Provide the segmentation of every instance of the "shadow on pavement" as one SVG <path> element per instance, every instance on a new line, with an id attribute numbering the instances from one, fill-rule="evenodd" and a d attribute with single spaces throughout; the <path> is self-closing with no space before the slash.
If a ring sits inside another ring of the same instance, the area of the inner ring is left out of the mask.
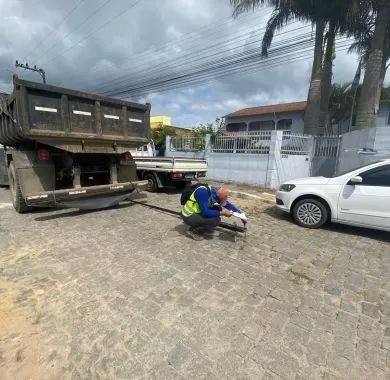
<path id="1" fill-rule="evenodd" d="M 389 232 L 379 230 L 360 227 L 351 226 L 343 224 L 333 223 L 328 223 L 320 229 L 322 229 L 333 232 L 340 233 L 357 236 L 379 240 L 386 243 L 390 242 L 390 236 Z M 291 223 L 296 224 L 295 223 L 292 217 L 286 213 L 280 211 L 274 207 L 269 207 L 264 210 L 264 213 L 274 218 L 275 219 L 287 221 Z"/>
<path id="2" fill-rule="evenodd" d="M 219 227 L 217 227 L 213 232 L 209 234 L 207 233 L 201 233 L 201 235 L 204 239 L 205 240 L 210 240 L 217 239 L 225 241 L 234 242 L 236 241 L 236 235 L 234 232 L 225 230 Z M 189 239 L 191 239 L 191 238 L 187 233 L 189 226 L 188 226 L 182 222 L 181 223 L 177 225 L 173 228 L 176 232 L 185 237 Z"/>
<path id="3" fill-rule="evenodd" d="M 71 209 L 67 212 L 61 213 L 55 213 L 34 218 L 37 221 L 45 221 L 65 218 L 74 217 L 87 214 L 103 212 L 107 210 L 127 208 L 130 207 L 135 206 L 135 204 L 130 202 L 125 202 L 127 203 L 122 203 L 118 205 L 113 206 L 101 209 L 87 210 Z M 56 211 L 61 210 L 65 210 L 65 208 L 56 208 L 54 209 L 43 209 L 33 212 L 47 212 L 50 210 Z"/>

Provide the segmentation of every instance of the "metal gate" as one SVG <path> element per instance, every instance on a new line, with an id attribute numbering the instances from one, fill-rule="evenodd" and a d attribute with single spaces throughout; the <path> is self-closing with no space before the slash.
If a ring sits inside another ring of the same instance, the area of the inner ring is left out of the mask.
<path id="1" fill-rule="evenodd" d="M 334 175 L 336 170 L 338 156 L 340 147 L 341 137 L 339 136 L 323 136 L 319 137 L 314 137 L 314 144 L 312 152 L 311 167 L 311 176 L 322 176 L 329 177 Z"/>

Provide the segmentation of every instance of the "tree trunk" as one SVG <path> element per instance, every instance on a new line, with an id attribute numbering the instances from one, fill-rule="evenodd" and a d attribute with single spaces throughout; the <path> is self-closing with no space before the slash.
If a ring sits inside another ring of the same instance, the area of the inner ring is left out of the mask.
<path id="1" fill-rule="evenodd" d="M 316 134 L 321 136 L 325 134 L 326 125 L 328 121 L 329 107 L 329 103 L 331 95 L 332 89 L 333 60 L 334 51 L 334 47 L 336 32 L 336 26 L 332 21 L 329 26 L 329 31 L 327 35 L 327 42 L 322 73 L 321 80 L 321 98 L 320 109 L 319 126 L 318 130 Z"/>
<path id="2" fill-rule="evenodd" d="M 356 129 L 362 129 L 375 127 L 379 102 L 378 95 L 378 90 L 383 62 L 383 51 L 388 22 L 390 17 L 390 4 L 388 0 L 382 0 L 382 5 L 378 7 L 379 11 L 376 19 L 374 32 L 371 49 L 366 67 L 363 85 L 357 111 L 356 125 Z"/>
<path id="3" fill-rule="evenodd" d="M 322 70 L 323 48 L 323 39 L 325 27 L 325 22 L 317 22 L 316 25 L 315 46 L 313 64 L 310 87 L 309 89 L 307 101 L 307 106 L 304 118 L 304 134 L 315 134 L 318 129 L 319 123 L 321 92 L 321 78 Z"/>
<path id="4" fill-rule="evenodd" d="M 384 55 L 382 59 L 382 64 L 380 74 L 377 91 L 377 95 L 376 97 L 377 103 L 375 106 L 376 113 L 378 113 L 380 105 L 381 98 L 382 92 L 383 87 L 386 74 L 387 58 L 388 60 L 387 56 Z"/>

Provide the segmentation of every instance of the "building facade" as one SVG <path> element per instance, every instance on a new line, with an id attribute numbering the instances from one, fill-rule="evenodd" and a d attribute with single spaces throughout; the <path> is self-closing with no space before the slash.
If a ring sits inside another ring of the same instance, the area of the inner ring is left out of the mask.
<path id="1" fill-rule="evenodd" d="M 248 108 L 243 109 L 229 114 L 225 116 L 226 132 L 251 132 L 277 130 L 286 131 L 290 131 L 294 133 L 303 133 L 304 121 L 304 114 L 307 102 L 304 101 L 298 102 L 272 105 Z"/>
<path id="2" fill-rule="evenodd" d="M 151 116 L 150 119 L 150 126 L 152 130 L 164 127 L 169 127 L 173 129 L 171 130 L 174 130 L 176 135 L 185 136 L 190 135 L 191 133 L 190 129 L 184 128 L 176 127 L 172 125 L 172 118 L 169 116 Z"/>
<path id="3" fill-rule="evenodd" d="M 298 134 L 303 134 L 304 128 L 304 115 L 307 103 L 306 101 L 298 102 L 248 108 L 246 108 L 226 115 L 226 132 L 248 132 L 278 130 L 289 131 Z M 390 127 L 390 103 L 386 102 L 382 102 L 379 109 L 376 124 L 378 128 L 385 127 Z M 338 125 L 333 125 L 328 131 L 329 134 L 340 135 L 350 132 L 350 123 L 349 119 L 345 119 Z"/>

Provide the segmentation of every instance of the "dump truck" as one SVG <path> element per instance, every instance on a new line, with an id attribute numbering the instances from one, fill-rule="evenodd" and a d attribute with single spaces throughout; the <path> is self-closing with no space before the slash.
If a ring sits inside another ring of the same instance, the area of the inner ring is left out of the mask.
<path id="1" fill-rule="evenodd" d="M 143 190 L 149 182 L 137 180 L 136 165 L 130 151 L 148 143 L 151 104 L 139 104 L 98 95 L 20 79 L 14 75 L 13 82 L 13 93 L 0 101 L 0 142 L 2 146 L 0 163 L 3 167 L 0 173 L 6 172 L 7 176 L 0 176 L 1 185 L 9 185 L 15 210 L 20 213 L 28 211 L 33 207 L 49 207 L 54 206 L 84 208 L 102 208 L 116 204 L 127 198 L 134 190 Z"/>

